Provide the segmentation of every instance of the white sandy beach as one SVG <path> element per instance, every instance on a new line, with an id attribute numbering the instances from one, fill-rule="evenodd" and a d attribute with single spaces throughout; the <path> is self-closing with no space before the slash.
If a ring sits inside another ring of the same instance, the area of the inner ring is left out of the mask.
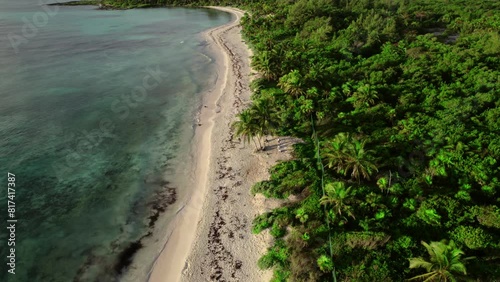
<path id="1" fill-rule="evenodd" d="M 251 52 L 242 39 L 239 22 L 244 13 L 240 9 L 221 7 L 209 7 L 232 13 L 234 17 L 233 21 L 225 25 L 209 30 L 203 34 L 209 45 L 209 51 L 217 63 L 217 81 L 215 87 L 203 96 L 203 106 L 200 113 L 200 125 L 196 130 L 191 152 L 193 193 L 185 205 L 178 210 L 169 225 L 165 238 L 166 244 L 159 248 L 153 267 L 147 275 L 149 282 L 202 281 L 269 281 L 272 275 L 272 271 L 263 271 L 258 268 L 257 261 L 270 245 L 271 237 L 267 232 L 257 235 L 251 234 L 252 220 L 259 214 L 269 210 L 277 205 L 276 201 L 266 199 L 260 195 L 254 196 L 249 192 L 253 183 L 268 178 L 268 169 L 279 160 L 289 159 L 288 153 L 280 153 L 274 148 L 276 141 L 269 143 L 269 150 L 257 153 L 253 144 L 243 144 L 233 133 L 231 125 L 236 119 L 236 115 L 249 105 L 251 92 L 249 86 L 252 76 L 250 65 Z M 135 281 L 146 275 L 144 266 L 137 265 L 147 253 L 139 253 L 126 281 Z"/>

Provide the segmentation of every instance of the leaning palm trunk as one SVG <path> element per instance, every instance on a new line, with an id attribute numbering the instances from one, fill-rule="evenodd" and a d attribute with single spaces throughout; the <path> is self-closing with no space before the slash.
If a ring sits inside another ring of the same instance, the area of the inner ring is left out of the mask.
<path id="1" fill-rule="evenodd" d="M 259 145 L 260 150 L 264 149 L 263 148 L 261 141 L 262 137 L 263 136 L 259 134 L 258 136 L 257 134 L 257 137 Z"/>
<path id="2" fill-rule="evenodd" d="M 259 147 L 258 148 L 256 141 L 255 143 L 255 139 L 256 138 L 252 137 L 252 140 L 256 148 L 257 151 Z M 260 146 L 260 141 L 259 144 Z"/>

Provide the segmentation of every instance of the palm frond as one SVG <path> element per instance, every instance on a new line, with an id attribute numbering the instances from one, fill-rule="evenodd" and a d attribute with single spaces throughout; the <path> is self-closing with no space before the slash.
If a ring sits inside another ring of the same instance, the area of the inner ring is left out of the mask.
<path id="1" fill-rule="evenodd" d="M 410 265 L 409 267 L 413 269 L 414 268 L 423 268 L 427 270 L 427 271 L 431 271 L 434 266 L 434 264 L 425 260 L 422 258 L 411 258 L 409 259 Z"/>
<path id="2" fill-rule="evenodd" d="M 435 272 L 429 272 L 431 273 L 427 273 L 415 276 L 407 280 L 408 281 L 422 280 L 427 279 L 430 277 L 433 277 L 438 274 Z"/>

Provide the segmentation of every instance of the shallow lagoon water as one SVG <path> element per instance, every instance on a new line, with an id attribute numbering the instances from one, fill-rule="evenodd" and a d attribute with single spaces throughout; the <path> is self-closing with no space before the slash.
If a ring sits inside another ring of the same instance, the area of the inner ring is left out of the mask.
<path id="1" fill-rule="evenodd" d="M 150 223 L 151 203 L 157 193 L 166 187 L 174 187 L 178 177 L 175 173 L 176 158 L 188 145 L 193 130 L 190 126 L 200 102 L 200 93 L 209 88 L 215 78 L 213 61 L 203 53 L 203 44 L 197 35 L 202 31 L 228 22 L 232 18 L 229 14 L 213 10 L 175 8 L 116 11 L 101 11 L 89 6 L 59 7 L 55 15 L 47 15 L 47 22 L 14 49 L 8 35 L 22 35 L 26 19 L 32 22 L 34 14 L 45 11 L 38 1 L 0 1 L 0 172 L 5 185 L 7 171 L 16 174 L 16 276 L 6 274 L 6 263 L 2 263 L 0 281 L 112 281 L 118 274 L 120 256 L 127 247 L 146 233 Z M 7 234 L 0 232 L 2 262 L 7 260 Z M 2 223 L 6 220 L 6 189 L 1 189 L 0 196 Z"/>

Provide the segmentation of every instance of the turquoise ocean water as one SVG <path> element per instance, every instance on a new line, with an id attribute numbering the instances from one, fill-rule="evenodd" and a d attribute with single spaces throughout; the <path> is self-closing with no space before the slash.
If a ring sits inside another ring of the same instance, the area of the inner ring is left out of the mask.
<path id="1" fill-rule="evenodd" d="M 0 219 L 1 281 L 115 281 L 132 252 L 130 246 L 147 233 L 151 223 L 151 206 L 156 194 L 168 187 L 176 188 L 175 159 L 188 145 L 194 129 L 190 126 L 200 102 L 200 94 L 215 81 L 214 64 L 204 53 L 204 44 L 198 35 L 202 31 L 228 22 L 232 17 L 227 13 L 205 9 L 148 9 L 117 11 L 101 11 L 89 6 L 71 7 L 47 7 L 34 0 L 0 1 L 0 180 Z M 7 273 L 9 251 L 7 225 L 7 172 L 16 174 L 15 216 L 18 220 L 15 235 L 16 275 Z"/>

